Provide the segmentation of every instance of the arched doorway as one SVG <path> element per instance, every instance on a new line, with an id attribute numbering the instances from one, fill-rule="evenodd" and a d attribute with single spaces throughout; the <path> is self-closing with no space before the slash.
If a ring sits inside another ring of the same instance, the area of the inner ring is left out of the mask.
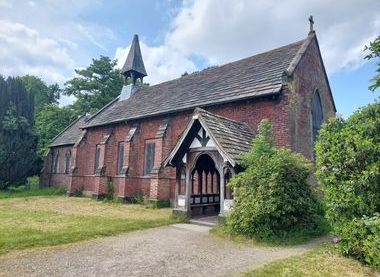
<path id="1" fill-rule="evenodd" d="M 190 181 L 190 206 L 192 215 L 211 215 L 218 214 L 220 210 L 220 174 L 216 168 L 214 160 L 210 156 L 206 154 L 201 154 L 197 159 L 196 163 L 194 167 L 191 172 Z"/>

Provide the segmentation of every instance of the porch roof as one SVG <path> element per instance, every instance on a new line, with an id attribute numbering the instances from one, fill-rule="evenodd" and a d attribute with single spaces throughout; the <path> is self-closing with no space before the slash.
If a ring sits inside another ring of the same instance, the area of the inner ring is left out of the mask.
<path id="1" fill-rule="evenodd" d="M 184 148 L 189 147 L 189 143 L 185 143 L 186 139 L 190 134 L 197 121 L 204 128 L 215 143 L 216 147 L 220 154 L 234 166 L 239 162 L 241 153 L 249 151 L 252 143 L 252 140 L 255 134 L 253 130 L 245 123 L 240 122 L 216 115 L 200 108 L 196 108 L 192 117 L 192 119 L 188 124 L 185 130 L 179 139 L 176 145 L 170 153 L 166 160 L 164 162 L 164 166 L 170 165 L 174 165 L 175 161 L 182 158 L 180 154 L 184 152 Z"/>

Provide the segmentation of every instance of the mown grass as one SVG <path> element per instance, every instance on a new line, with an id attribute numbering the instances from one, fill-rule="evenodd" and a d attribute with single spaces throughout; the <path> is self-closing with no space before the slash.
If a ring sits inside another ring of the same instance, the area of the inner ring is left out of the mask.
<path id="1" fill-rule="evenodd" d="M 379 276 L 380 273 L 372 271 L 371 269 L 350 258 L 343 257 L 330 245 L 325 244 L 317 248 L 309 251 L 302 255 L 288 258 L 270 263 L 260 268 L 249 270 L 240 274 L 240 276 L 251 277 L 274 277 L 272 276 L 281 277 L 343 277 L 359 277 L 363 276 L 370 277 Z"/>
<path id="2" fill-rule="evenodd" d="M 328 233 L 327 232 L 327 226 L 325 231 L 321 233 L 313 235 L 309 233 L 305 232 L 298 232 L 290 233 L 285 237 L 281 237 L 273 238 L 265 240 L 257 240 L 253 238 L 249 238 L 242 235 L 231 234 L 228 230 L 225 224 L 223 222 L 211 230 L 212 234 L 218 237 L 236 242 L 254 246 L 289 246 L 298 245 L 304 243 Z"/>
<path id="3" fill-rule="evenodd" d="M 38 246 L 42 246 L 55 245 L 79 241 L 101 236 L 110 236 L 118 233 L 166 225 L 173 223 L 179 220 L 171 217 L 171 209 L 150 209 L 140 205 L 127 205 L 112 203 L 97 202 L 87 198 L 71 198 L 60 196 L 39 196 L 35 197 L 9 198 L 0 200 L 0 254 L 7 252 L 14 249 L 21 249 Z"/>
<path id="4" fill-rule="evenodd" d="M 0 199 L 11 198 L 29 197 L 34 196 L 47 196 L 51 195 L 55 196 L 59 195 L 63 195 L 66 193 L 66 189 L 61 187 L 49 187 L 47 188 L 28 189 L 18 190 L 1 190 L 0 193 Z"/>

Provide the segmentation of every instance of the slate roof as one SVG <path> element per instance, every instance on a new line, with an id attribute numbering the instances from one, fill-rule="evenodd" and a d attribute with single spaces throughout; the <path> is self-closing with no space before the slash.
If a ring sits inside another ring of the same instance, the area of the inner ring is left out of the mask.
<path id="1" fill-rule="evenodd" d="M 231 158 L 235 161 L 240 160 L 240 154 L 243 152 L 247 152 L 251 149 L 252 140 L 255 134 L 253 130 L 245 123 L 243 123 L 213 114 L 202 109 L 197 108 L 195 112 L 199 116 L 199 120 L 204 124 L 210 134 L 226 153 Z"/>
<path id="2" fill-rule="evenodd" d="M 253 130 L 245 123 L 240 122 L 216 115 L 197 107 L 194 112 L 192 119 L 178 141 L 176 145 L 168 156 L 164 163 L 164 166 L 171 164 L 173 159 L 177 153 L 196 120 L 199 120 L 210 136 L 216 144 L 218 149 L 230 162 L 234 166 L 239 162 L 241 153 L 249 151 L 252 143 L 252 140 L 255 134 Z"/>
<path id="3" fill-rule="evenodd" d="M 91 116 L 87 115 L 83 115 L 78 118 L 71 123 L 70 125 L 54 138 L 49 146 L 50 147 L 60 146 L 67 145 L 72 145 L 76 143 L 81 136 L 82 132 L 81 128 L 89 118 Z"/>
<path id="4" fill-rule="evenodd" d="M 297 60 L 302 46 L 311 40 L 310 35 L 308 38 L 276 49 L 237 61 L 220 66 L 214 67 L 169 81 L 138 90 L 128 99 L 120 101 L 116 99 L 96 114 L 86 123 L 85 128 L 109 124 L 127 120 L 142 118 L 162 114 L 184 110 L 189 110 L 199 106 L 203 107 L 210 105 L 234 101 L 249 98 L 280 93 L 283 83 L 283 76 L 289 68 L 295 67 L 293 60 Z"/>

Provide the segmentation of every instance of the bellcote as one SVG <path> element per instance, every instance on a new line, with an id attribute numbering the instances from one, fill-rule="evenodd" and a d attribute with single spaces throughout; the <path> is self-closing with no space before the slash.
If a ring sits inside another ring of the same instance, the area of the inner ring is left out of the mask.
<path id="1" fill-rule="evenodd" d="M 124 65 L 121 70 L 121 72 L 125 77 L 126 78 L 130 77 L 132 79 L 132 83 L 135 84 L 137 79 L 140 79 L 141 83 L 145 76 L 147 76 L 140 48 L 138 35 L 135 34 L 126 60 Z"/>

